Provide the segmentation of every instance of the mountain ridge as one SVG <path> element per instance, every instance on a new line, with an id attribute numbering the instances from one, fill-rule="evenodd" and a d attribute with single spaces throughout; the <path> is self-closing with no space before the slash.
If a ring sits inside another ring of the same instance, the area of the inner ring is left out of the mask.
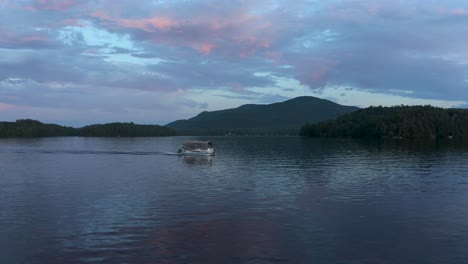
<path id="1" fill-rule="evenodd" d="M 328 100 L 309 96 L 301 96 L 284 101 L 270 104 L 247 104 L 234 108 L 212 111 L 204 111 L 189 119 L 182 119 L 166 124 L 166 127 L 176 130 L 179 135 L 220 135 L 232 132 L 238 134 L 297 134 L 301 126 L 307 123 L 315 123 L 338 117 L 339 116 L 359 109 L 358 107 L 350 106 L 343 106 Z"/>

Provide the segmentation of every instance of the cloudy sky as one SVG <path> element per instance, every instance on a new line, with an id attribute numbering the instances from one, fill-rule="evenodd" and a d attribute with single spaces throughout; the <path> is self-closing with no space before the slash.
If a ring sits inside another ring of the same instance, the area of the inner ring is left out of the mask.
<path id="1" fill-rule="evenodd" d="M 235 107 L 248 103 L 268 103 L 281 101 L 298 96 L 309 95 L 329 99 L 342 104 L 359 106 L 409 104 L 429 104 L 446 107 L 468 107 L 468 1 L 452 0 L 308 0 L 300 1 L 264 0 L 202 0 L 198 1 L 184 0 L 127 1 L 116 0 L 0 0 L 0 121 L 12 121 L 19 118 L 30 118 L 72 126 L 118 121 L 154 124 L 165 124 L 176 119 L 189 118 L 200 112 Z"/>

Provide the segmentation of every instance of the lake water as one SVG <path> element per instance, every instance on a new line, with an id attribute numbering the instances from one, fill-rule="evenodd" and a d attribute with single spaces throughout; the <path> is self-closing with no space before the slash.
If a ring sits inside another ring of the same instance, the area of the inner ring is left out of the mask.
<path id="1" fill-rule="evenodd" d="M 75 263 L 79 262 L 114 263 L 351 263 L 468 263 L 468 145 L 455 141 L 370 141 L 307 139 L 296 137 L 171 137 L 167 138 L 58 138 L 32 139 L 0 139 L 0 263 Z M 214 141 L 218 156 L 211 158 L 181 157 L 165 153 L 176 151 L 181 143 L 193 139 Z"/>

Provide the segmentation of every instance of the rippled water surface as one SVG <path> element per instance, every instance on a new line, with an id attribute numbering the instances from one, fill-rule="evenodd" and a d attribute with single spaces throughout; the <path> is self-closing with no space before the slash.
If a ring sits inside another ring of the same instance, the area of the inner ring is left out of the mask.
<path id="1" fill-rule="evenodd" d="M 366 141 L 303 139 L 296 137 L 227 137 L 205 138 L 173 137 L 169 138 L 80 138 L 0 139 L 0 263 L 74 263 L 78 262 L 113 263 L 420 263 L 468 263 L 468 145 L 455 141 Z M 167 154 L 175 151 L 183 141 L 213 139 L 218 154 L 215 158 L 183 157 Z"/>

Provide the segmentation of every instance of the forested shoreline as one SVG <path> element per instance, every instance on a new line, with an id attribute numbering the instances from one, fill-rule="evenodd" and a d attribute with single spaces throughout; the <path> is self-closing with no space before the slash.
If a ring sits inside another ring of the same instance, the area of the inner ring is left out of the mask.
<path id="1" fill-rule="evenodd" d="M 131 123 L 119 123 L 99 124 L 87 126 L 81 128 L 77 128 L 62 126 L 55 124 L 45 124 L 39 121 L 30 119 L 20 119 L 15 122 L 0 122 L 0 138 L 46 137 L 69 136 L 98 137 L 146 137 L 169 136 L 173 136 L 177 133 L 172 129 L 163 126 L 155 125 L 142 125 Z"/>
<path id="2" fill-rule="evenodd" d="M 429 106 L 404 106 L 384 107 L 380 106 L 361 109 L 324 122 L 304 125 L 300 130 L 300 136 L 319 137 L 371 138 L 468 138 L 468 109 L 447 109 Z M 147 137 L 170 136 L 176 135 L 176 130 L 164 126 L 154 125 L 141 125 L 132 123 L 112 123 L 91 125 L 79 128 L 68 127 L 55 124 L 46 124 L 36 120 L 28 119 L 21 119 L 14 122 L 0 122 L 0 138 L 27 137 L 81 136 L 86 137 Z M 269 135 L 258 130 L 245 130 L 250 134 Z M 235 131 L 234 135 L 244 135 L 239 131 Z M 220 130 L 218 134 L 222 135 L 227 132 Z"/>
<path id="3" fill-rule="evenodd" d="M 456 138 L 468 137 L 468 109 L 447 109 L 430 106 L 404 106 L 384 107 L 381 106 L 362 109 L 349 114 L 344 115 L 335 119 L 315 124 L 307 124 L 302 127 L 299 135 L 313 137 L 336 137 L 359 138 Z"/>

